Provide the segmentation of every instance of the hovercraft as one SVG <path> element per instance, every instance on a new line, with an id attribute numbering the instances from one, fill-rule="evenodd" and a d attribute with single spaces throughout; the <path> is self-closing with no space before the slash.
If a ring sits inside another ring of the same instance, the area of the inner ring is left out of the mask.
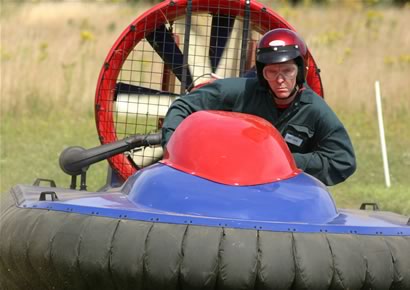
<path id="1" fill-rule="evenodd" d="M 0 289 L 410 289 L 410 222 L 408 217 L 378 210 L 377 204 L 363 204 L 360 210 L 337 209 L 328 189 L 318 180 L 297 169 L 285 142 L 273 126 L 259 117 L 231 112 L 203 111 L 192 114 L 182 122 L 169 141 L 165 153 L 159 145 L 161 137 L 158 133 L 170 102 L 178 96 L 216 77 L 252 76 L 254 48 L 258 37 L 268 30 L 279 27 L 293 28 L 275 12 L 255 1 L 229 1 L 170 0 L 160 3 L 139 17 L 127 27 L 111 49 L 102 68 L 97 87 L 95 108 L 98 132 L 102 145 L 88 150 L 80 147 L 68 147 L 60 157 L 61 168 L 72 177 L 70 189 L 56 187 L 54 182 L 40 179 L 33 185 L 16 185 L 9 192 L 10 203 L 0 217 Z M 94 163 L 106 159 L 110 162 L 108 183 L 96 192 L 87 191 L 86 178 L 87 169 Z M 311 54 L 307 82 L 319 95 L 324 96 L 316 65 Z"/>
<path id="2" fill-rule="evenodd" d="M 1 217 L 0 275 L 3 289 L 390 289 L 410 289 L 410 228 L 406 217 L 387 212 L 337 209 L 330 194 L 321 182 L 297 169 L 291 155 L 278 131 L 268 122 L 256 116 L 230 112 L 202 111 L 193 114 L 183 121 L 171 138 L 163 160 L 138 171 L 120 187 L 98 192 L 75 191 L 54 187 L 29 186 L 17 185 L 10 192 L 15 202 Z M 62 155 L 62 164 L 68 172 L 74 172 L 92 157 L 106 154 L 104 147 L 98 147 L 99 152 L 75 150 Z M 153 143 L 159 138 L 151 135 L 134 137 L 137 145 Z"/>

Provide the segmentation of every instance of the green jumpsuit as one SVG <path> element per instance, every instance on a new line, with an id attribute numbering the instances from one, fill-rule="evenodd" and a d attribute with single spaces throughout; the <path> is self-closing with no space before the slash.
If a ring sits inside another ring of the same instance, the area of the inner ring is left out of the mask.
<path id="1" fill-rule="evenodd" d="M 162 128 L 163 142 L 164 147 L 174 131 L 184 118 L 197 111 L 204 110 L 220 110 L 247 113 L 262 117 L 267 120 L 278 129 L 284 138 L 296 162 L 298 168 L 317 178 L 327 185 L 334 185 L 343 181 L 351 175 L 356 169 L 355 155 L 351 141 L 343 125 L 324 100 L 305 85 L 305 89 L 301 91 L 292 103 L 285 111 L 281 112 L 276 108 L 271 92 L 255 78 L 229 78 L 215 81 L 175 100 L 168 111 Z"/>

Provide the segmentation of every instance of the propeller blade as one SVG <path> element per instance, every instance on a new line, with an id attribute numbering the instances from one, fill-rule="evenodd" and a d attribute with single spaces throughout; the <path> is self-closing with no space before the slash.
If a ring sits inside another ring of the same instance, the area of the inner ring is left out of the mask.
<path id="1" fill-rule="evenodd" d="M 212 16 L 211 33 L 209 49 L 209 56 L 211 64 L 212 72 L 215 73 L 221 59 L 223 53 L 226 46 L 234 25 L 235 17 L 233 16 L 216 14 Z"/>
<path id="2" fill-rule="evenodd" d="M 184 57 L 176 42 L 175 41 L 171 31 L 166 28 L 165 24 L 159 27 L 154 31 L 149 34 L 145 37 L 150 44 L 159 56 L 161 57 L 165 64 L 167 64 L 178 79 L 182 82 L 183 66 Z M 189 86 L 192 84 L 193 80 L 191 73 L 188 68 L 187 71 L 186 85 Z"/>

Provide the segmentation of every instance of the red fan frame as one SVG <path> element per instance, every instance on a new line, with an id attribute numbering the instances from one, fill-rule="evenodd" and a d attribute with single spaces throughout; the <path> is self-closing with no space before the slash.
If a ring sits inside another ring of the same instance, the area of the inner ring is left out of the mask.
<path id="1" fill-rule="evenodd" d="M 95 113 L 97 129 L 102 144 L 113 142 L 117 140 L 117 135 L 115 129 L 113 111 L 113 104 L 117 79 L 123 64 L 129 54 L 138 43 L 144 38 L 146 34 L 154 30 L 161 25 L 185 15 L 188 1 L 184 0 L 172 0 L 160 3 L 151 8 L 136 19 L 126 28 L 114 44 L 107 56 L 99 76 L 96 92 L 95 103 Z M 276 13 L 262 4 L 255 1 L 240 0 L 236 1 L 228 0 L 211 0 L 207 1 L 199 0 L 192 0 L 192 11 L 203 13 L 211 13 L 228 14 L 243 17 L 246 5 L 249 7 L 251 28 L 262 34 L 274 28 L 285 28 L 296 30 L 280 16 Z M 124 154 L 120 154 L 108 159 L 113 170 L 119 174 L 119 176 L 125 180 L 138 170 L 133 164 Z M 323 97 L 323 90 L 321 80 L 314 60 L 309 52 L 310 60 L 307 81 L 311 88 Z"/>

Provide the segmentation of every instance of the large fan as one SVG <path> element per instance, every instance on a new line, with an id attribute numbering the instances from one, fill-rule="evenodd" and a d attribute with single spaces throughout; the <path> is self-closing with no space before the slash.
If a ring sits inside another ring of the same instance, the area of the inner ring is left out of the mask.
<path id="1" fill-rule="evenodd" d="M 172 101 L 180 95 L 213 78 L 221 78 L 242 76 L 247 77 L 255 77 L 254 61 L 255 49 L 258 39 L 266 32 L 274 28 L 293 28 L 281 17 L 261 4 L 254 1 L 245 0 L 217 0 L 203 1 L 199 0 L 187 1 L 172 0 L 160 3 L 140 16 L 128 26 L 115 43 L 109 53 L 100 74 L 97 88 L 95 105 L 97 128 L 101 143 L 109 143 L 136 133 L 150 133 L 159 131 L 164 117 Z M 138 169 L 153 163 L 162 157 L 162 148 L 157 146 L 142 148 L 110 158 L 111 167 L 125 180 Z M 307 82 L 318 94 L 323 95 L 321 81 L 313 59 L 310 55 L 309 67 Z"/>

